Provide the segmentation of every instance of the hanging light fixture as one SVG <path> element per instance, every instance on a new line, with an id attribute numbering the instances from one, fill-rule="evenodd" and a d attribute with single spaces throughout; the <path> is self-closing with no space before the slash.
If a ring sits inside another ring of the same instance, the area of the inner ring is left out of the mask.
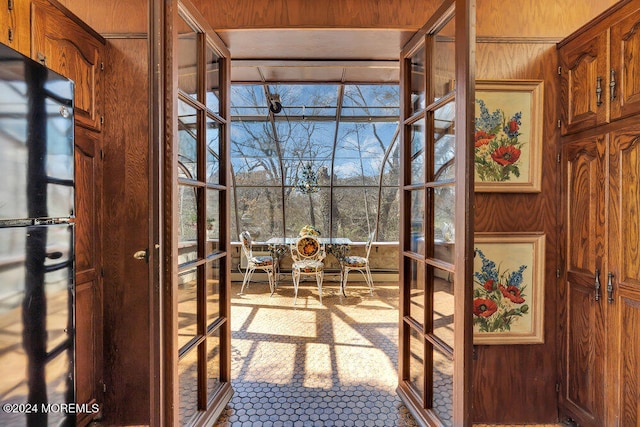
<path id="1" fill-rule="evenodd" d="M 318 178 L 317 173 L 313 171 L 311 162 L 307 162 L 302 168 L 301 175 L 297 180 L 296 191 L 297 191 L 303 194 L 308 194 L 315 193 L 319 191 L 318 182 Z"/>

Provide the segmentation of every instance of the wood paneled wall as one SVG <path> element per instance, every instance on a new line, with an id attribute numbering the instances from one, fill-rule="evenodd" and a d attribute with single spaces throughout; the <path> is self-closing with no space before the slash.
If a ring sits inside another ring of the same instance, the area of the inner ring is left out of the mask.
<path id="1" fill-rule="evenodd" d="M 150 342 L 150 284 L 147 265 L 144 260 L 133 259 L 133 253 L 148 247 L 149 219 L 148 108 L 147 39 L 110 39 L 107 45 L 108 67 L 106 71 L 105 122 L 104 237 L 105 364 L 105 381 L 107 388 L 105 399 L 105 421 L 119 425 L 148 424 L 150 415 Z"/>
<path id="2" fill-rule="evenodd" d="M 147 33 L 147 28 L 148 18 L 147 1 L 133 0 L 104 0 L 98 1 L 76 0 L 57 0 L 63 5 L 79 17 L 92 28 L 104 36 L 111 34 L 142 33 Z"/>
<path id="3" fill-rule="evenodd" d="M 424 25 L 442 1 L 424 1 L 418 0 L 396 1 L 347 0 L 326 2 L 303 0 L 219 0 L 214 2 L 207 0 L 192 0 L 214 29 L 288 28 L 388 28 L 417 30 Z M 515 0 L 507 2 L 503 0 L 476 0 L 478 36 L 541 37 L 564 37 L 613 4 L 615 0 L 586 1 L 582 0 Z"/>
<path id="4" fill-rule="evenodd" d="M 558 115 L 556 105 L 559 84 L 557 72 L 555 43 L 482 43 L 477 46 L 477 79 L 535 79 L 544 81 L 542 177 L 542 188 L 540 193 L 476 193 L 475 227 L 477 232 L 542 232 L 546 235 L 544 345 L 486 345 L 476 346 L 476 359 L 474 365 L 473 421 L 478 422 L 551 422 L 557 419 L 557 397 L 555 387 L 557 376 L 556 310 L 557 306 L 556 282 L 558 225 L 558 216 L 560 204 L 559 182 L 559 164 L 556 160 L 558 132 L 556 124 Z"/>

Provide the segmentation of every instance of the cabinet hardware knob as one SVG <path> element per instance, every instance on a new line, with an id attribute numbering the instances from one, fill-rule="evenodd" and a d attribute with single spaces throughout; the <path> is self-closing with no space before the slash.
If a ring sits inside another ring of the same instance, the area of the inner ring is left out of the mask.
<path id="1" fill-rule="evenodd" d="M 610 96 L 611 100 L 615 100 L 616 98 L 616 89 L 615 70 L 611 68 L 610 75 L 610 85 L 609 83 L 610 89 Z"/>
<path id="2" fill-rule="evenodd" d="M 609 272 L 608 275 L 607 291 L 608 295 L 608 300 L 607 298 L 608 303 L 612 303 L 614 302 L 613 293 L 613 285 L 612 280 L 614 276 L 612 272 Z"/>

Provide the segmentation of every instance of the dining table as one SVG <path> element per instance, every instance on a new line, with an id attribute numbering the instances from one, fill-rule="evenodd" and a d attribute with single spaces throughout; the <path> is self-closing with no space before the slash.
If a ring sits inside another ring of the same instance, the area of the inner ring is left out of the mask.
<path id="1" fill-rule="evenodd" d="M 276 273 L 275 275 L 277 283 L 280 274 L 279 268 L 280 260 L 288 254 L 290 245 L 295 243 L 301 236 L 296 237 L 272 237 L 265 242 L 269 249 L 269 251 L 275 262 Z M 325 246 L 327 253 L 332 254 L 339 262 L 341 266 L 350 249 L 351 244 L 353 243 L 349 238 L 329 237 L 319 237 L 315 236 L 321 244 Z"/>

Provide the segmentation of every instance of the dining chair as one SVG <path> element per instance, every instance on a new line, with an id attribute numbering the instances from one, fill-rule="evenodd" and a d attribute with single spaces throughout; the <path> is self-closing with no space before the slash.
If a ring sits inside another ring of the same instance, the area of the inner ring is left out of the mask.
<path id="1" fill-rule="evenodd" d="M 341 279 L 341 288 L 343 295 L 346 295 L 345 291 L 348 279 L 348 275 L 350 271 L 355 270 L 362 273 L 369 288 L 371 294 L 373 297 L 373 281 L 370 269 L 369 257 L 375 232 L 370 233 L 370 234 L 365 247 L 365 256 L 347 256 L 342 260 Z"/>
<path id="2" fill-rule="evenodd" d="M 294 305 L 296 304 L 299 284 L 301 276 L 306 275 L 311 276 L 315 276 L 319 293 L 319 300 L 322 305 L 322 285 L 324 274 L 324 265 L 323 261 L 326 256 L 326 251 L 324 247 L 315 236 L 309 235 L 304 235 L 290 245 L 290 251 L 292 259 L 292 275 L 294 287 Z"/>
<path id="3" fill-rule="evenodd" d="M 252 250 L 253 242 L 250 233 L 247 231 L 243 231 L 239 236 L 243 253 L 247 260 L 247 266 L 244 275 L 243 283 L 241 289 L 240 294 L 243 294 L 246 285 L 248 286 L 255 269 L 263 270 L 268 275 L 269 284 L 271 295 L 273 295 L 275 288 L 274 260 L 272 256 L 265 255 L 263 256 L 254 256 Z"/>

